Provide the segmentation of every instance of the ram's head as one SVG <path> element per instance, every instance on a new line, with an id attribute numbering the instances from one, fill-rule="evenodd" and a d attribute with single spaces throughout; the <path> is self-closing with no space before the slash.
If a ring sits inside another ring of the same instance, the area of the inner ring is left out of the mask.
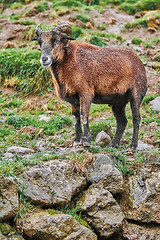
<path id="1" fill-rule="evenodd" d="M 41 54 L 40 62 L 43 67 L 48 67 L 50 66 L 57 61 L 60 61 L 61 59 L 65 48 L 67 48 L 69 43 L 69 40 L 74 40 L 76 39 L 72 38 L 72 30 L 70 26 L 67 23 L 63 22 L 59 22 L 57 25 L 57 27 L 53 29 L 45 31 L 42 30 L 40 25 L 37 26 L 36 29 L 37 38 L 33 40 L 37 40 L 40 46 Z"/>

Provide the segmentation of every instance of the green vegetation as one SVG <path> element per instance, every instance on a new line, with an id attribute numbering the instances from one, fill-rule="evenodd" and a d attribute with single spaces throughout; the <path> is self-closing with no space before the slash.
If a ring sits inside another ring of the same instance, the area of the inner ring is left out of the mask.
<path id="1" fill-rule="evenodd" d="M 74 0 L 60 0 L 56 1 L 52 1 L 55 2 L 53 4 L 53 8 L 55 8 L 61 6 L 65 6 L 69 8 L 76 7 L 82 7 L 83 5 L 80 1 Z"/>
<path id="2" fill-rule="evenodd" d="M 69 208 L 68 205 L 64 208 L 60 208 L 59 210 L 63 213 L 71 215 L 74 219 L 82 225 L 86 227 L 91 229 L 91 228 L 87 222 L 83 219 L 82 211 L 79 209 L 78 205 L 74 208 Z"/>
<path id="3" fill-rule="evenodd" d="M 7 49 L 5 50 L 1 49 L 0 52 L 0 82 L 5 84 L 7 86 L 13 86 L 19 91 L 23 92 L 24 96 L 33 93 L 41 93 L 52 88 L 52 84 L 51 77 L 49 71 L 43 68 L 40 64 L 40 55 L 39 51 L 30 49 Z"/>
<path id="4" fill-rule="evenodd" d="M 132 1 L 121 1 L 121 3 L 119 7 L 121 9 L 125 10 L 127 13 L 132 15 L 136 13 L 137 12 L 148 10 L 155 10 L 159 8 L 160 7 L 160 3 L 159 0 L 143 0 L 137 1 L 139 0 L 134 0 Z"/>
<path id="5" fill-rule="evenodd" d="M 106 45 L 106 41 L 102 39 L 97 36 L 92 36 L 89 42 L 94 45 L 96 45 L 100 47 L 104 47 Z"/>
<path id="6" fill-rule="evenodd" d="M 73 36 L 75 39 L 79 39 L 84 37 L 84 33 L 82 29 L 81 28 L 77 26 L 73 26 L 72 28 L 72 32 Z"/>
<path id="7" fill-rule="evenodd" d="M 106 131 L 104 132 L 110 133 L 110 128 L 111 130 L 110 124 L 107 124 L 106 120 L 102 121 L 95 121 L 90 123 L 90 128 L 92 136 L 92 138 L 94 141 L 98 133 L 100 133 L 102 131 Z"/>
<path id="8" fill-rule="evenodd" d="M 82 14 L 78 13 L 77 15 L 76 13 L 76 18 L 83 22 L 84 23 L 88 22 L 90 19 L 88 15 L 84 14 Z"/>
<path id="9" fill-rule="evenodd" d="M 140 45 L 142 41 L 140 38 L 138 38 L 134 37 L 133 39 L 132 37 L 132 42 L 133 44 Z"/>

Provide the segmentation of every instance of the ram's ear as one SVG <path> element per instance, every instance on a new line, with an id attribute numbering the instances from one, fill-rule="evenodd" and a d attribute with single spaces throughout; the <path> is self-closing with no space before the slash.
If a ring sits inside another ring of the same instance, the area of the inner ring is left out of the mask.
<path id="1" fill-rule="evenodd" d="M 69 36 L 64 34 L 61 34 L 62 38 L 65 39 L 71 40 L 75 40 L 75 38 Z"/>
<path id="2" fill-rule="evenodd" d="M 69 40 L 75 40 L 75 38 L 69 36 L 64 34 L 61 34 L 63 44 L 63 48 L 67 48 L 69 44 Z"/>
<path id="3" fill-rule="evenodd" d="M 38 37 L 42 32 L 42 30 L 40 25 L 41 24 L 37 25 L 35 32 L 37 35 Z"/>

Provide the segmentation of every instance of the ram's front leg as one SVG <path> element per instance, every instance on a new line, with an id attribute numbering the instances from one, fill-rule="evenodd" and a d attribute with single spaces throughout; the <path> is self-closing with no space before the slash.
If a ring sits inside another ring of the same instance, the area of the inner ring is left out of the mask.
<path id="1" fill-rule="evenodd" d="M 84 131 L 83 137 L 82 139 L 84 148 L 85 147 L 89 147 L 91 143 L 91 135 L 89 127 L 89 112 L 90 106 L 93 96 L 94 95 L 87 95 L 87 93 L 84 97 L 84 95 L 80 97 L 81 114 L 82 124 L 83 122 Z"/>
<path id="2" fill-rule="evenodd" d="M 75 117 L 75 137 L 74 141 L 73 146 L 79 146 L 81 142 L 82 134 L 81 122 L 80 113 L 80 106 L 78 105 L 73 105 L 72 103 L 71 107 L 72 105 L 72 113 Z"/>

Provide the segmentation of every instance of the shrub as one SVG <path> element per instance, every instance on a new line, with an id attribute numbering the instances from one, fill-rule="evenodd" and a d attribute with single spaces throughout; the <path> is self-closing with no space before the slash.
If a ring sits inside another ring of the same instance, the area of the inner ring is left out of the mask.
<path id="1" fill-rule="evenodd" d="M 89 42 L 94 45 L 96 45 L 100 47 L 104 47 L 106 44 L 105 40 L 102 39 L 97 36 L 92 36 Z"/>
<path id="2" fill-rule="evenodd" d="M 154 10 L 159 9 L 160 5 L 160 1 L 158 0 L 145 0 L 137 1 L 139 0 L 136 0 L 132 1 L 126 1 L 121 3 L 119 7 L 121 9 L 125 10 L 127 13 L 132 15 L 136 13 L 137 12 L 143 11 L 146 10 Z"/>
<path id="3" fill-rule="evenodd" d="M 139 38 L 134 37 L 133 39 L 132 37 L 132 43 L 138 45 L 143 41 Z"/>
<path id="4" fill-rule="evenodd" d="M 81 38 L 85 35 L 84 34 L 81 28 L 77 26 L 73 26 L 72 29 L 72 31 L 73 37 L 77 39 L 77 38 Z"/>
<path id="5" fill-rule="evenodd" d="M 39 3 L 37 6 L 37 10 L 40 12 L 42 12 L 46 10 L 47 8 L 48 10 L 48 2 L 43 2 L 45 3 Z"/>
<path id="6" fill-rule="evenodd" d="M 76 14 L 76 18 L 77 18 L 81 21 L 85 23 L 89 21 L 89 16 L 88 16 L 85 14 Z"/>
<path id="7" fill-rule="evenodd" d="M 69 8 L 76 7 L 82 7 L 83 6 L 82 3 L 76 0 L 59 0 L 57 1 L 53 1 L 56 3 L 53 4 L 53 8 L 61 6 L 65 6 Z"/>
<path id="8" fill-rule="evenodd" d="M 99 121 L 92 123 L 91 121 L 90 128 L 93 140 L 95 140 L 96 137 L 98 133 L 100 133 L 102 131 L 106 131 L 104 132 L 110 133 L 110 128 L 111 130 L 110 124 L 107 125 L 106 121 Z"/>

